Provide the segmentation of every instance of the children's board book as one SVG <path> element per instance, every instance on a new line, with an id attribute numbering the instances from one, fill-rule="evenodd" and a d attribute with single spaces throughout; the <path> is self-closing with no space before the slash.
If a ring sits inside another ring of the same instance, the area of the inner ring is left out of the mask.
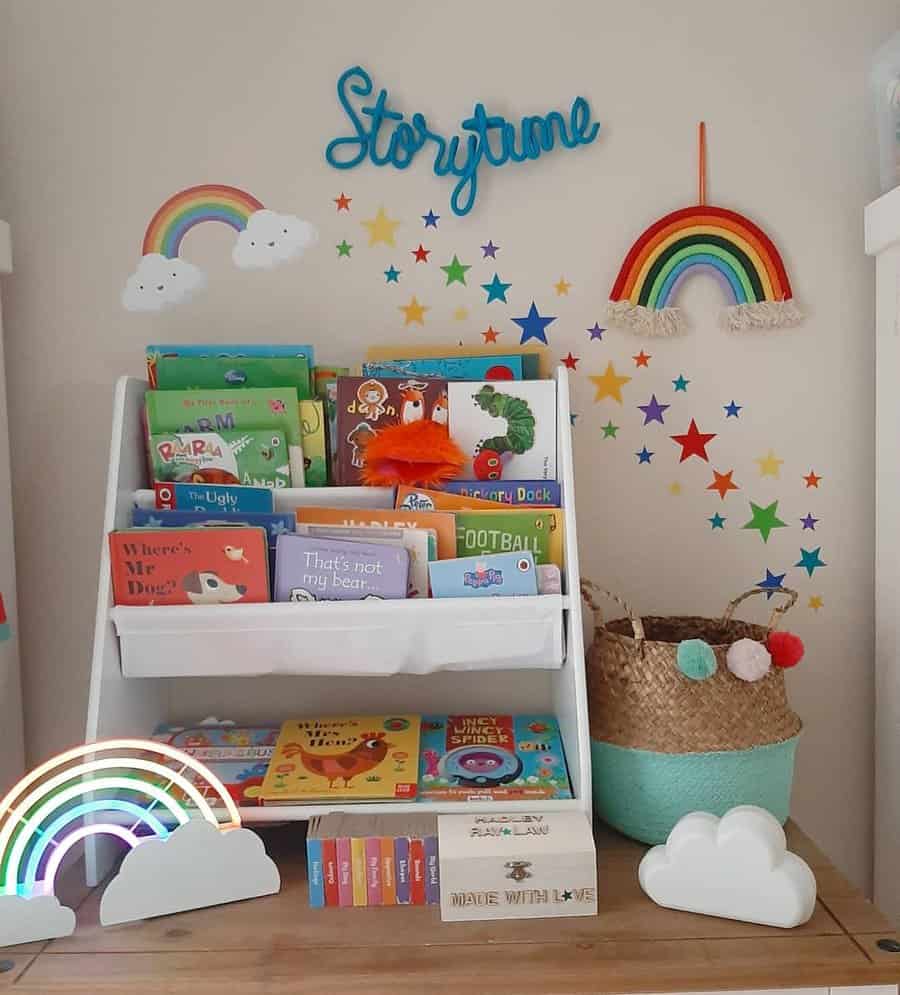
<path id="1" fill-rule="evenodd" d="M 300 399 L 311 397 L 309 366 L 305 357 L 194 357 L 161 355 L 155 361 L 156 389 L 235 389 L 281 387 L 294 387 Z"/>
<path id="2" fill-rule="evenodd" d="M 480 556 L 491 553 L 521 552 L 528 550 L 533 553 L 535 564 L 552 563 L 551 544 L 554 529 L 559 530 L 552 510 L 512 509 L 504 509 L 497 511 L 465 511 L 456 513 L 457 557 Z"/>
<path id="3" fill-rule="evenodd" d="M 429 571 L 432 594 L 434 598 L 446 598 L 537 595 L 538 590 L 534 560 L 531 552 L 524 551 L 519 553 L 500 553 L 483 556 L 437 561 L 429 565 Z"/>
<path id="4" fill-rule="evenodd" d="M 444 485 L 444 489 L 447 493 L 513 505 L 559 507 L 561 502 L 560 484 L 556 481 L 487 481 L 455 480 Z"/>
<path id="5" fill-rule="evenodd" d="M 443 378 L 449 380 L 487 381 L 523 379 L 523 367 L 522 356 L 505 355 L 485 357 L 448 357 L 409 359 L 396 359 L 379 362 L 363 363 L 362 372 L 365 377 L 402 377 L 419 376 Z"/>
<path id="6" fill-rule="evenodd" d="M 250 807 L 259 806 L 262 783 L 273 753 L 279 730 L 277 726 L 240 727 L 230 723 L 216 724 L 205 723 L 194 727 L 159 725 L 151 739 L 172 745 L 206 765 L 216 774 L 239 806 Z M 191 779 L 211 804 L 222 804 L 216 794 L 201 776 L 195 774 Z M 191 776 L 189 769 L 185 774 Z"/>
<path id="7" fill-rule="evenodd" d="M 349 368 L 343 367 L 316 367 L 313 372 L 314 390 L 315 396 L 324 402 L 327 425 L 327 438 L 328 472 L 329 482 L 336 482 L 336 463 L 338 447 L 337 438 L 336 408 L 337 392 L 337 379 L 342 376 L 347 376 L 350 372 Z"/>
<path id="8" fill-rule="evenodd" d="M 212 605 L 269 602 L 269 578 L 267 560 L 267 534 L 265 529 L 242 526 L 237 528 L 205 529 L 140 529 L 111 532 L 109 538 L 114 604 L 119 605 Z"/>
<path id="9" fill-rule="evenodd" d="M 198 485 L 183 483 L 158 483 L 154 484 L 155 507 L 160 510 L 199 511 L 217 513 L 272 513 L 274 509 L 274 501 L 271 489 L 265 488 L 207 484 Z"/>
<path id="10" fill-rule="evenodd" d="M 298 523 L 295 527 L 297 533 L 318 538 L 352 540 L 370 543 L 403 546 L 409 553 L 409 573 L 407 598 L 427 598 L 429 589 L 428 566 L 430 561 L 436 559 L 437 537 L 433 530 L 406 528 L 382 528 L 374 526 L 335 526 Z"/>
<path id="11" fill-rule="evenodd" d="M 544 799 L 567 799 L 572 797 L 564 752 L 557 721 L 553 716 L 458 715 L 454 716 L 422 716 L 419 795 L 422 802 L 482 800 L 514 801 Z"/>
<path id="12" fill-rule="evenodd" d="M 556 427 L 557 405 L 555 381 L 525 381 L 512 383 L 468 383 L 450 382 L 448 386 L 449 428 L 451 436 L 467 455 L 463 476 L 480 480 L 556 480 Z"/>
<path id="13" fill-rule="evenodd" d="M 418 528 L 435 531 L 437 538 L 437 559 L 455 558 L 457 545 L 455 515 L 447 512 L 418 512 L 387 509 L 363 508 L 334 508 L 310 506 L 296 508 L 296 518 L 298 523 L 356 526 L 378 526 L 384 528 Z"/>
<path id="14" fill-rule="evenodd" d="M 320 400 L 300 400 L 299 405 L 306 486 L 313 487 L 326 486 L 328 482 L 326 433 L 327 427 L 324 402 Z"/>
<path id="15" fill-rule="evenodd" d="M 261 794 L 264 804 L 295 804 L 308 802 L 339 800 L 343 801 L 414 800 L 417 792 L 417 759 L 419 754 L 420 716 L 412 714 L 310 718 L 286 721 L 282 726 Z"/>
<path id="16" fill-rule="evenodd" d="M 155 481 L 165 482 L 214 483 L 278 489 L 289 487 L 291 482 L 288 450 L 283 432 L 265 429 L 193 433 L 170 433 L 150 434 L 149 451 Z"/>
<path id="17" fill-rule="evenodd" d="M 362 483 L 361 471 L 365 464 L 365 447 L 370 438 L 386 426 L 428 419 L 447 424 L 447 381 L 442 379 L 429 379 L 422 377 L 398 378 L 340 377 L 337 383 L 337 461 L 338 483 L 345 486 L 356 486 Z"/>
<path id="18" fill-rule="evenodd" d="M 315 366 L 314 347 L 308 344 L 299 345 L 245 344 L 192 344 L 184 345 L 162 344 L 147 345 L 145 350 L 148 378 L 151 387 L 156 388 L 156 362 L 161 357 L 210 358 L 230 359 L 254 357 L 265 358 L 286 358 L 301 357 L 305 359 L 310 370 Z"/>
<path id="19" fill-rule="evenodd" d="M 304 481 L 302 441 L 297 393 L 293 388 L 250 389 L 241 390 L 150 390 L 145 393 L 146 416 L 150 435 L 162 433 L 201 433 L 258 429 L 282 431 L 287 439 L 292 486 L 301 487 Z"/>
<path id="20" fill-rule="evenodd" d="M 292 602 L 406 599 L 409 569 L 409 554 L 406 548 L 335 539 L 319 539 L 299 534 L 284 534 L 279 537 L 276 544 L 275 601 Z"/>
<path id="21" fill-rule="evenodd" d="M 406 485 L 398 485 L 395 497 L 395 508 L 402 510 L 440 511 L 483 510 L 499 510 L 502 506 L 496 502 L 449 493 L 442 490 L 434 490 Z"/>
<path id="22" fill-rule="evenodd" d="M 526 380 L 551 377 L 553 367 L 552 353 L 542 345 L 527 345 L 523 347 L 492 345 L 470 346 L 457 341 L 440 344 L 418 345 L 407 342 L 402 344 L 372 345 L 366 351 L 366 360 L 371 362 L 380 361 L 391 361 L 396 357 L 437 359 L 451 357 L 495 357 L 513 354 L 522 356 L 524 376 Z"/>

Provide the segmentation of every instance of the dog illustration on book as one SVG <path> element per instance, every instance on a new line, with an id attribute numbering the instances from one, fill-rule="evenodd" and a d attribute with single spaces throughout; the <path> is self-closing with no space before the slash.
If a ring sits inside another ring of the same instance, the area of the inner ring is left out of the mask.
<path id="1" fill-rule="evenodd" d="M 336 779 L 343 779 L 345 789 L 349 786 L 352 779 L 375 768 L 383 761 L 394 744 L 386 741 L 384 732 L 367 732 L 362 734 L 362 741 L 347 751 L 336 754 L 310 754 L 301 743 L 287 743 L 281 751 L 288 760 L 298 755 L 303 766 L 311 773 L 327 779 L 329 789 L 334 788 Z"/>
<path id="2" fill-rule="evenodd" d="M 191 571 L 182 580 L 182 586 L 192 604 L 209 605 L 233 603 L 240 600 L 247 591 L 247 586 L 240 584 L 232 584 L 226 581 L 212 571 Z"/>

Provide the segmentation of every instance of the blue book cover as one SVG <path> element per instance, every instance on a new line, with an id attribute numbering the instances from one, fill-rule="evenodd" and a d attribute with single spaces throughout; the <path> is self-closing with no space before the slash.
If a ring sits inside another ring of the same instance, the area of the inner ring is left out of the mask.
<path id="1" fill-rule="evenodd" d="M 310 369 L 314 366 L 314 346 L 310 344 L 220 344 L 153 344 L 145 346 L 148 365 L 158 356 L 204 358 L 208 357 L 221 358 L 238 358 L 249 357 L 272 358 L 291 358 L 301 356 L 306 359 Z"/>
<path id="2" fill-rule="evenodd" d="M 425 862 L 425 876 L 426 904 L 440 904 L 438 845 L 438 839 L 436 835 L 430 835 L 424 838 Z"/>
<path id="3" fill-rule="evenodd" d="M 495 501 L 511 505 L 527 505 L 551 507 L 560 507 L 561 494 L 559 482 L 550 480 L 516 481 L 497 481 L 455 480 L 444 485 L 443 489 L 448 492 L 468 497 Z"/>
<path id="4" fill-rule="evenodd" d="M 218 514 L 243 513 L 274 513 L 273 491 L 268 488 L 232 485 L 176 483 L 158 483 L 154 484 L 156 508 L 160 510 L 199 511 Z"/>
<path id="5" fill-rule="evenodd" d="M 429 578 L 433 598 L 449 598 L 534 595 L 538 593 L 536 570 L 532 551 L 525 550 L 512 553 L 495 553 L 478 556 L 436 561 L 429 563 Z"/>
<path id="6" fill-rule="evenodd" d="M 266 529 L 270 546 L 274 546 L 278 535 L 295 531 L 295 516 L 290 513 L 269 513 L 239 512 L 217 515 L 204 511 L 189 511 L 134 508 L 132 515 L 132 526 L 137 527 L 147 527 L 160 528 L 171 527 L 224 526 L 243 524 L 259 527 Z"/>
<path id="7" fill-rule="evenodd" d="M 400 359 L 365 363 L 362 367 L 363 376 L 388 378 L 405 377 L 412 375 L 466 381 L 523 380 L 523 357 L 519 355 L 491 355 L 479 357 L 461 357 Z"/>
<path id="8" fill-rule="evenodd" d="M 309 904 L 310 908 L 324 908 L 325 902 L 322 854 L 322 841 L 318 839 L 307 839 L 307 869 Z"/>
<path id="9" fill-rule="evenodd" d="M 409 904 L 410 900 L 409 838 L 400 836 L 394 840 L 395 848 L 396 904 Z"/>

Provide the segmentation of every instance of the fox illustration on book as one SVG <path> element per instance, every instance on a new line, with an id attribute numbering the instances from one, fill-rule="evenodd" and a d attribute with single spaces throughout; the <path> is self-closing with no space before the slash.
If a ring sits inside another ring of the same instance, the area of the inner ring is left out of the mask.
<path id="1" fill-rule="evenodd" d="M 329 790 L 335 787 L 334 782 L 339 778 L 343 780 L 343 788 L 349 787 L 351 779 L 377 767 L 385 758 L 389 749 L 393 748 L 393 744 L 385 740 L 385 732 L 364 732 L 360 742 L 349 750 L 341 753 L 321 755 L 309 753 L 302 744 L 294 742 L 286 744 L 282 750 L 283 755 L 290 759 L 299 756 L 301 763 L 309 772 L 328 779 Z"/>

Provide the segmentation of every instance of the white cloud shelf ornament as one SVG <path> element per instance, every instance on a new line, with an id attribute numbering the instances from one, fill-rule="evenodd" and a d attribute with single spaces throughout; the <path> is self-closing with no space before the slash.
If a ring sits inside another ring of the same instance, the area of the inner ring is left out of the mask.
<path id="1" fill-rule="evenodd" d="M 681 818 L 672 830 L 665 844 L 652 848 L 642 860 L 639 869 L 639 882 L 645 893 L 658 905 L 677 910 L 783 928 L 799 926 L 811 919 L 816 902 L 816 880 L 807 863 L 788 850 L 783 827 L 767 810 L 754 806 L 737 806 L 720 818 L 706 812 L 693 812 Z"/>

